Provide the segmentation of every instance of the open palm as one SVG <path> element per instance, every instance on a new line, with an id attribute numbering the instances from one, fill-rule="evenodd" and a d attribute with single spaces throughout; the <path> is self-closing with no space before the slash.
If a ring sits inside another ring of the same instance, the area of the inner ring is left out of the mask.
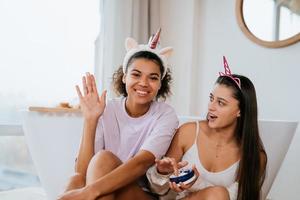
<path id="1" fill-rule="evenodd" d="M 98 119 L 102 114 L 105 108 L 106 102 L 106 91 L 102 92 L 101 96 L 100 98 L 97 91 L 96 82 L 94 76 L 89 73 L 85 73 L 87 75 L 82 77 L 83 93 L 83 95 L 78 85 L 76 85 L 76 87 L 77 93 L 79 97 L 80 101 L 80 105 L 83 115 L 86 119 Z"/>

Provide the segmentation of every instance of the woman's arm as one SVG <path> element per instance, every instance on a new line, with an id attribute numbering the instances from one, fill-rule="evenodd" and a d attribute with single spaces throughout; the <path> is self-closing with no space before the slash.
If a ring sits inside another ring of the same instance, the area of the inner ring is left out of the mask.
<path id="1" fill-rule="evenodd" d="M 84 124 L 83 133 L 80 144 L 80 146 L 77 158 L 75 165 L 75 171 L 76 173 L 80 173 L 81 175 L 86 176 L 88 165 L 94 154 L 94 146 L 95 136 L 97 124 L 97 119 L 93 120 L 84 120 Z"/>
<path id="2" fill-rule="evenodd" d="M 147 177 L 150 183 L 151 190 L 161 195 L 166 194 L 169 190 L 169 175 L 179 168 L 187 164 L 188 163 L 180 162 L 183 155 L 191 142 L 191 137 L 194 135 L 189 133 L 192 131 L 196 132 L 193 129 L 193 123 L 186 123 L 179 128 L 176 133 L 166 154 L 167 158 L 160 160 L 156 161 L 156 166 L 152 166 L 147 172 Z M 174 168 L 175 165 L 175 170 Z"/>
<path id="3" fill-rule="evenodd" d="M 185 152 L 193 143 L 195 134 L 192 133 L 195 132 L 195 124 L 194 122 L 190 122 L 182 125 L 177 131 L 166 154 L 166 157 L 174 158 L 177 163 L 180 162 Z"/>
<path id="4" fill-rule="evenodd" d="M 101 116 L 104 110 L 106 103 L 106 91 L 102 92 L 101 99 L 98 94 L 95 79 L 93 75 L 88 73 L 82 78 L 83 94 L 82 94 L 78 86 L 76 86 L 77 93 L 79 97 L 81 110 L 83 114 L 84 120 L 84 127 L 78 155 L 77 160 L 75 166 L 75 171 L 80 174 L 84 176 L 86 175 L 87 168 L 90 161 L 94 154 L 94 146 L 96 129 L 99 117 Z"/>
<path id="5" fill-rule="evenodd" d="M 189 127 L 187 126 L 189 125 L 185 124 L 178 129 L 174 137 L 168 150 L 166 154 L 166 157 L 174 158 L 176 162 L 179 162 L 181 159 L 184 153 L 184 148 L 186 144 L 186 139 L 184 139 L 184 135 L 186 135 L 186 129 Z"/>

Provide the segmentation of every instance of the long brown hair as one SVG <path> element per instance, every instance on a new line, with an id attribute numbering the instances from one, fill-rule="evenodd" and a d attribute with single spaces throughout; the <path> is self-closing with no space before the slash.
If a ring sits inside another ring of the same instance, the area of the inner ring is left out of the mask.
<path id="1" fill-rule="evenodd" d="M 241 149 L 241 157 L 237 174 L 237 180 L 239 184 L 237 200 L 261 200 L 261 189 L 265 178 L 267 159 L 267 155 L 264 148 L 262 141 L 260 137 L 258 127 L 257 106 L 257 102 L 255 89 L 253 83 L 246 77 L 239 75 L 233 75 L 233 77 L 239 78 L 241 83 L 241 88 L 229 77 L 225 76 L 221 76 L 217 79 L 216 83 L 228 86 L 233 89 L 233 97 L 239 101 L 239 105 L 241 116 L 238 118 L 236 131 L 235 135 Z"/>

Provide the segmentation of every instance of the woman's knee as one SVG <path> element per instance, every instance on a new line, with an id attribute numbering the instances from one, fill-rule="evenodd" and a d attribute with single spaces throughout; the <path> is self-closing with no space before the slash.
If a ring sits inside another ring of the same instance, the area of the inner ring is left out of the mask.
<path id="1" fill-rule="evenodd" d="M 98 167 L 105 166 L 111 168 L 115 168 L 121 164 L 122 164 L 121 160 L 114 154 L 112 152 L 104 150 L 102 150 L 95 154 L 91 160 L 89 165 L 94 165 Z"/>
<path id="2" fill-rule="evenodd" d="M 221 186 L 213 186 L 215 187 L 210 187 L 205 190 L 204 194 L 205 198 L 203 199 L 208 200 L 229 200 L 229 194 L 226 188 Z"/>
<path id="3" fill-rule="evenodd" d="M 81 188 L 85 186 L 86 180 L 85 176 L 79 173 L 76 173 L 76 174 L 70 177 L 68 183 L 67 187 L 66 187 L 65 191 L 68 191 L 72 189 L 76 189 Z"/>
<path id="4" fill-rule="evenodd" d="M 121 160 L 115 155 L 112 152 L 108 151 L 102 150 L 97 153 L 94 156 L 91 160 L 88 167 L 87 172 L 87 184 L 96 180 L 96 179 L 101 177 L 110 172 L 122 164 Z"/>

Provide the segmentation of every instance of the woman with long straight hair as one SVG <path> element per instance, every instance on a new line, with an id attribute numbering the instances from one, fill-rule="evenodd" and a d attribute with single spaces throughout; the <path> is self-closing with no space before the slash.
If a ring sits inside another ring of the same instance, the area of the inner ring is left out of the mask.
<path id="1" fill-rule="evenodd" d="M 232 74 L 225 58 L 223 57 L 225 73 L 221 72 L 209 97 L 209 102 L 206 120 L 186 123 L 181 126 L 177 132 L 166 155 L 163 159 L 156 161 L 156 165 L 148 170 L 147 176 L 151 184 L 152 191 L 159 193 L 162 199 L 193 199 L 202 200 L 206 199 L 227 200 L 260 200 L 260 196 L 262 185 L 264 181 L 267 160 L 267 156 L 258 131 L 257 107 L 256 92 L 253 84 L 247 77 L 239 75 Z M 178 174 L 179 168 L 192 168 L 197 179 L 188 184 L 180 183 L 170 182 L 169 178 L 172 173 Z"/>

